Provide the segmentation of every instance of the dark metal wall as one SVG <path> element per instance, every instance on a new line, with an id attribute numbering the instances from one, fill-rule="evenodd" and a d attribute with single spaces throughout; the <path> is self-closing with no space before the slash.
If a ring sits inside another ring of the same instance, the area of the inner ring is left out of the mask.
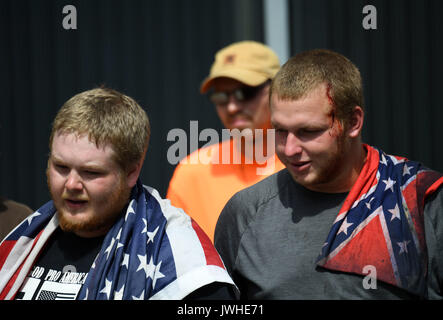
<path id="1" fill-rule="evenodd" d="M 215 51 L 232 42 L 245 39 L 263 40 L 261 1 L 209 0 L 82 0 L 57 1 L 51 0 L 1 0 L 0 5 L 0 153 L 0 194 L 25 203 L 35 209 L 49 199 L 46 184 L 45 172 L 48 150 L 47 144 L 52 120 L 63 102 L 78 92 L 103 84 L 126 93 L 136 99 L 146 110 L 151 120 L 152 132 L 150 147 L 142 173 L 143 182 L 157 188 L 164 197 L 174 166 L 167 162 L 167 149 L 172 143 L 166 141 L 167 133 L 171 128 L 181 128 L 189 132 L 189 120 L 198 120 L 200 129 L 211 127 L 221 130 L 221 125 L 211 104 L 199 92 L 199 84 L 208 73 Z M 77 30 L 66 30 L 62 28 L 63 7 L 70 4 L 77 8 Z"/>
<path id="2" fill-rule="evenodd" d="M 207 74 L 215 52 L 231 42 L 248 39 L 264 41 L 262 1 L 252 0 L 45 0 L 1 0 L 0 8 L 0 194 L 25 203 L 35 209 L 49 199 L 46 184 L 45 171 L 51 122 L 63 102 L 78 92 L 103 84 L 121 91 L 135 98 L 146 110 L 151 120 L 152 130 L 151 144 L 142 173 L 143 182 L 157 188 L 164 197 L 174 166 L 167 162 L 167 149 L 173 143 L 166 140 L 167 134 L 172 128 L 181 128 L 189 133 L 189 120 L 199 120 L 199 128 L 222 128 L 212 105 L 198 91 L 200 83 Z M 367 113 L 364 135 L 366 141 L 383 148 L 386 152 L 401 154 L 443 171 L 443 150 L 440 145 L 439 123 L 443 116 L 439 94 L 443 64 L 440 58 L 442 22 L 439 18 L 443 1 L 397 0 L 289 0 L 291 53 L 320 46 L 344 53 L 360 67 L 365 81 Z M 362 7 L 370 2 L 378 9 L 378 30 L 365 31 L 362 27 Z M 62 8 L 69 3 L 77 8 L 78 30 L 64 30 Z"/>
<path id="3" fill-rule="evenodd" d="M 405 156 L 411 159 L 418 160 L 435 169 L 443 172 L 443 156 L 441 122 L 443 118 L 443 104 L 440 96 L 442 86 L 443 62 L 441 58 L 443 47 L 442 35 L 443 23 L 441 16 L 443 9 L 443 1 L 429 0 L 290 0 L 291 34 L 291 43 L 292 53 L 314 48 L 328 48 L 339 52 L 350 58 L 360 69 L 364 82 L 366 109 L 366 116 L 363 137 L 367 143 L 381 147 L 385 152 Z M 370 4 L 377 9 L 377 30 L 365 30 L 362 26 L 362 20 L 367 15 L 362 13 L 363 6 Z"/>

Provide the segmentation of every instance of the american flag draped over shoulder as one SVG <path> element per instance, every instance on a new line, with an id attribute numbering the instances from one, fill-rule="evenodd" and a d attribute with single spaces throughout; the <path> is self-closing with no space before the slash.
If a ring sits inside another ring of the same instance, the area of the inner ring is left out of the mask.
<path id="1" fill-rule="evenodd" d="M 218 254 L 209 239 L 198 226 L 180 209 L 171 206 L 168 200 L 161 199 L 157 190 L 144 186 L 139 181 L 132 191 L 130 201 L 126 211 L 106 235 L 102 247 L 93 264 L 77 299 L 115 300 L 120 299 L 128 300 L 135 299 L 181 299 L 198 288 L 215 281 L 233 284 Z M 36 258 L 55 229 L 58 225 L 56 211 L 51 200 L 21 223 L 0 245 L 0 299 L 13 299 L 23 283 Z"/>
<path id="2" fill-rule="evenodd" d="M 417 162 L 410 161 L 404 158 L 388 155 L 378 149 L 364 144 L 367 154 L 367 160 L 357 180 L 343 204 L 327 238 L 320 255 L 317 264 L 328 269 L 359 274 L 363 275 L 363 267 L 370 265 L 376 267 L 377 279 L 404 289 L 419 296 L 426 297 L 427 253 L 424 232 L 424 220 L 423 215 L 425 199 L 435 191 L 443 184 L 443 174 L 427 169 Z"/>

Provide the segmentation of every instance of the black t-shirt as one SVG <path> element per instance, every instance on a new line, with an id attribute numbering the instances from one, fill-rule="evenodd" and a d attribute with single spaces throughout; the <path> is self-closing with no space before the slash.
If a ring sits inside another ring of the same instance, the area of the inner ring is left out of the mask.
<path id="1" fill-rule="evenodd" d="M 75 300 L 102 245 L 105 236 L 94 238 L 81 238 L 72 233 L 64 232 L 58 227 L 49 240 L 27 277 L 23 285 L 15 297 L 16 300 Z M 189 300 L 228 300 L 235 299 L 233 287 L 225 283 L 221 283 L 215 282 L 198 289 L 193 292 L 184 299 Z"/>
<path id="2" fill-rule="evenodd" d="M 28 275 L 26 280 L 15 299 L 34 300 L 75 300 L 84 282 L 94 260 L 101 248 L 104 237 L 90 238 L 81 238 L 72 233 L 63 232 L 59 227 L 51 237 Z"/>

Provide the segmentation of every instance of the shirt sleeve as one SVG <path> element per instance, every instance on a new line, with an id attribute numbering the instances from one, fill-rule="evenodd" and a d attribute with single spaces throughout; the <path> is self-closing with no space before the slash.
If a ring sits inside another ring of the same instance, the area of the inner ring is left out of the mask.
<path id="1" fill-rule="evenodd" d="M 215 231 L 214 242 L 215 246 L 221 257 L 228 271 L 232 276 L 234 269 L 241 235 L 235 217 L 238 206 L 235 195 L 234 197 L 230 199 L 223 209 L 218 219 Z"/>
<path id="2" fill-rule="evenodd" d="M 424 212 L 425 233 L 428 255 L 428 299 L 443 299 L 443 187 L 440 187 L 428 200 L 425 205 Z"/>
<path id="3" fill-rule="evenodd" d="M 215 246 L 221 257 L 224 263 L 226 268 L 240 292 L 240 299 L 245 299 L 248 287 L 247 283 L 248 283 L 240 269 L 241 267 L 238 257 L 239 249 L 241 245 L 241 240 L 244 233 L 248 227 L 250 218 L 253 216 L 254 211 L 250 201 L 248 199 L 241 191 L 232 197 L 225 206 L 221 213 L 216 226 L 215 233 Z"/>

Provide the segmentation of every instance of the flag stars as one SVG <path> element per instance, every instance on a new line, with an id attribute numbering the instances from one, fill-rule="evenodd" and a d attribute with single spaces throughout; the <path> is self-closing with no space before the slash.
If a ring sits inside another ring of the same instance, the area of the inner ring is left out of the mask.
<path id="1" fill-rule="evenodd" d="M 150 275 L 153 281 L 153 288 L 155 288 L 156 282 L 159 279 L 165 277 L 165 275 L 160 272 L 160 269 L 162 262 L 161 260 L 158 265 L 153 264 L 153 260 L 151 256 L 151 259 L 149 265 L 151 268 L 153 270 L 151 275 Z"/>
<path id="2" fill-rule="evenodd" d="M 405 162 L 403 169 L 403 176 L 408 175 L 410 175 L 411 174 L 410 169 L 413 169 L 412 165 L 411 167 L 408 167 L 406 163 Z"/>
<path id="3" fill-rule="evenodd" d="M 390 179 L 390 177 L 388 177 L 388 180 L 382 180 L 385 184 L 386 185 L 385 188 L 384 192 L 385 191 L 389 189 L 392 191 L 390 192 L 394 192 L 394 186 L 396 182 L 396 181 Z"/>
<path id="4" fill-rule="evenodd" d="M 105 253 L 107 253 L 106 258 L 107 260 L 109 257 L 109 255 L 113 248 L 115 241 L 114 237 L 113 239 L 112 237 L 110 245 L 106 248 Z"/>
<path id="5" fill-rule="evenodd" d="M 144 218 L 142 218 L 142 220 L 144 224 L 144 226 L 141 233 L 142 233 L 142 234 L 147 232 L 147 220 Z"/>
<path id="6" fill-rule="evenodd" d="M 145 270 L 144 271 L 147 276 L 148 277 L 151 271 L 149 265 L 146 264 L 146 259 L 147 259 L 146 255 L 137 255 L 140 262 L 138 267 L 136 271 L 137 272 L 141 270 Z"/>
<path id="7" fill-rule="evenodd" d="M 391 218 L 391 222 L 396 218 L 400 220 L 400 211 L 398 205 L 397 203 L 393 209 L 388 209 L 388 211 L 392 214 Z"/>
<path id="8" fill-rule="evenodd" d="M 125 221 L 127 221 L 127 218 L 128 220 L 130 214 L 134 214 L 135 216 L 135 212 L 133 208 L 133 204 L 135 201 L 136 200 L 132 200 L 129 205 L 127 211 L 125 218 Z"/>
<path id="9" fill-rule="evenodd" d="M 104 293 L 106 295 L 107 299 L 109 299 L 111 290 L 112 282 L 107 279 L 105 279 L 105 287 L 98 293 Z"/>
<path id="10" fill-rule="evenodd" d="M 146 264 L 146 255 L 138 255 L 138 257 L 140 261 L 140 263 L 137 270 L 135 271 L 137 272 L 140 270 L 144 270 L 147 279 L 149 277 L 152 279 L 153 283 L 153 288 L 155 288 L 156 282 L 157 280 L 162 278 L 166 276 L 164 274 L 160 272 L 162 261 L 161 261 L 156 265 L 154 264 L 152 256 L 149 263 L 150 264 Z"/>
<path id="11" fill-rule="evenodd" d="M 36 217 L 41 215 L 41 213 L 37 211 L 38 212 L 36 212 L 27 218 L 28 226 L 31 225 L 33 219 Z"/>
<path id="12" fill-rule="evenodd" d="M 347 217 L 343 222 L 338 232 L 338 234 L 342 232 L 344 232 L 346 236 L 347 235 L 348 229 L 352 224 L 353 226 L 353 223 L 348 223 L 347 221 Z"/>
<path id="13" fill-rule="evenodd" d="M 126 267 L 128 270 L 129 268 L 129 254 L 125 253 L 124 252 L 123 262 L 121 263 L 121 267 L 127 266 Z"/>
<path id="14" fill-rule="evenodd" d="M 122 300 L 123 298 L 123 296 L 125 285 L 123 284 L 119 291 L 115 291 L 114 294 L 114 300 Z"/>
<path id="15" fill-rule="evenodd" d="M 115 255 L 116 253 L 117 255 L 117 251 L 119 248 L 123 248 L 124 246 L 124 244 L 120 242 L 117 244 L 116 251 Z"/>
<path id="16" fill-rule="evenodd" d="M 384 155 L 385 154 L 381 154 L 381 158 L 380 162 L 386 166 L 387 166 L 387 161 Z"/>
<path id="17" fill-rule="evenodd" d="M 154 244 L 154 239 L 158 231 L 159 227 L 157 225 L 157 228 L 152 232 L 147 232 L 148 239 L 147 244 L 149 244 L 149 242 L 153 242 Z"/>
<path id="18" fill-rule="evenodd" d="M 404 240 L 406 241 L 398 242 L 397 243 L 397 244 L 400 248 L 399 254 L 406 253 L 408 253 L 407 245 L 410 243 L 410 240 Z"/>
<path id="19" fill-rule="evenodd" d="M 132 300 L 143 300 L 144 298 L 144 289 L 141 294 L 137 297 L 138 296 L 132 296 Z"/>
<path id="20" fill-rule="evenodd" d="M 365 204 L 368 209 L 371 210 L 371 203 L 375 198 L 376 197 L 371 197 L 371 199 L 367 202 Z"/>

